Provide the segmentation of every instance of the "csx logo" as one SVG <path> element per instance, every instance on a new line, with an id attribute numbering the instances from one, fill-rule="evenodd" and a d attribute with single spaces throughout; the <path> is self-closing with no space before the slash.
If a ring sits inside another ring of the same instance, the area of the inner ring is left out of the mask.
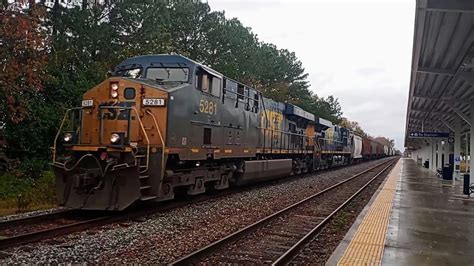
<path id="1" fill-rule="evenodd" d="M 102 109 L 102 119 L 107 120 L 128 120 L 130 115 L 134 112 L 133 111 L 129 109 L 112 108 L 108 108 L 106 109 Z M 122 107 L 133 107 L 135 106 L 135 102 L 120 102 L 117 104 L 113 106 Z M 109 104 L 107 103 L 101 103 L 102 106 L 109 106 Z M 131 120 L 132 120 L 136 119 L 135 118 L 132 114 Z"/>

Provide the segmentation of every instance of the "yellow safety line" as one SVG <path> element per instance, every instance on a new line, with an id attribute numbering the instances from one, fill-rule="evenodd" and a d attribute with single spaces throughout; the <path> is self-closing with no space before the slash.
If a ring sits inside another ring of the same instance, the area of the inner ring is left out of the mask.
<path id="1" fill-rule="evenodd" d="M 385 239 L 390 217 L 391 209 L 393 205 L 394 198 L 401 169 L 401 160 L 399 160 L 395 167 L 391 171 L 388 178 L 379 194 L 377 196 L 356 232 L 340 260 L 337 265 L 381 265 L 385 242 Z"/>

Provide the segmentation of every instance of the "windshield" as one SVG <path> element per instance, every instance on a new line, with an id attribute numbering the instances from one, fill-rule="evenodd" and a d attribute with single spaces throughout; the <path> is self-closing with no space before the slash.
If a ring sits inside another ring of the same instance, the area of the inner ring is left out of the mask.
<path id="1" fill-rule="evenodd" d="M 135 68 L 119 70 L 115 72 L 115 76 L 118 76 L 132 78 L 139 78 L 142 72 L 142 68 L 141 67 L 139 68 Z"/>
<path id="2" fill-rule="evenodd" d="M 146 78 L 155 80 L 160 81 L 184 82 L 188 82 L 189 72 L 189 68 L 183 68 L 177 67 L 179 68 L 173 67 L 175 68 L 167 67 L 159 67 L 155 68 L 148 68 L 146 72 Z"/>

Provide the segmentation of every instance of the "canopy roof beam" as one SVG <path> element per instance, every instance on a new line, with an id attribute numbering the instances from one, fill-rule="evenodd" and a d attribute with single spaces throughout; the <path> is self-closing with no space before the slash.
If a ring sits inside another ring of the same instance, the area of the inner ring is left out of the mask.
<path id="1" fill-rule="evenodd" d="M 453 132 L 455 132 L 455 131 L 451 125 L 444 120 L 445 119 L 440 118 L 440 121 L 449 129 Z"/>
<path id="2" fill-rule="evenodd" d="M 460 110 L 456 107 L 452 105 L 450 105 L 450 108 L 461 118 L 470 126 L 471 126 L 470 118 L 466 115 Z"/>
<path id="3" fill-rule="evenodd" d="M 418 68 L 417 72 L 420 73 L 430 74 L 443 75 L 452 76 L 455 74 L 455 70 L 442 69 L 436 68 L 422 67 L 418 67 Z"/>
<path id="4" fill-rule="evenodd" d="M 429 0 L 425 5 L 421 6 L 420 7 L 427 10 L 428 11 L 445 12 L 468 13 L 474 13 L 474 1 L 470 0 L 448 0 L 450 1 L 442 0 Z"/>

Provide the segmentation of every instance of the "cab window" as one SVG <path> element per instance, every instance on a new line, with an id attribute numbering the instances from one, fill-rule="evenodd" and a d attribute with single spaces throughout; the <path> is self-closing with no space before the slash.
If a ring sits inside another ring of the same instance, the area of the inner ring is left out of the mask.
<path id="1" fill-rule="evenodd" d="M 158 68 L 152 67 L 154 68 L 148 68 L 146 72 L 146 78 L 155 80 L 160 81 L 184 82 L 188 82 L 189 73 L 189 69 L 187 68 L 180 68 L 160 67 L 156 67 Z"/>
<path id="2" fill-rule="evenodd" d="M 116 71 L 113 75 L 114 76 L 124 77 L 131 78 L 138 78 L 141 76 L 142 72 L 142 68 L 140 67 L 136 68 L 122 69 Z"/>
<path id="3" fill-rule="evenodd" d="M 208 93 L 214 96 L 219 97 L 220 97 L 221 87 L 222 82 L 220 78 L 213 76 L 213 75 L 202 70 L 198 70 L 196 74 L 196 88 L 202 91 L 203 92 Z"/>
<path id="4" fill-rule="evenodd" d="M 212 77 L 211 88 L 211 94 L 218 97 L 220 96 L 221 86 L 221 79 L 216 77 Z"/>
<path id="5" fill-rule="evenodd" d="M 242 101 L 243 103 L 245 96 L 245 92 L 244 85 L 240 84 L 238 84 L 237 93 L 239 101 Z"/>

